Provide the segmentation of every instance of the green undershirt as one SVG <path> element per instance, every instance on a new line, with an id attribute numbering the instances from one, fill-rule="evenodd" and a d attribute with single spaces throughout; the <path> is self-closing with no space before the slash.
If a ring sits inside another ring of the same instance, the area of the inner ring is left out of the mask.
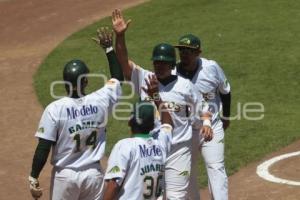
<path id="1" fill-rule="evenodd" d="M 135 133 L 135 135 L 134 133 L 132 137 L 137 137 L 144 138 L 148 138 L 152 137 L 148 134 L 150 133 Z"/>

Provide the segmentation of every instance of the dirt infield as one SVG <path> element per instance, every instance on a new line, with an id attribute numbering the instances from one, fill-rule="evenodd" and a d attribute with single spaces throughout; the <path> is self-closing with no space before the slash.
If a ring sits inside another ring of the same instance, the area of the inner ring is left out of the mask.
<path id="1" fill-rule="evenodd" d="M 0 125 L 2 129 L 1 138 L 2 144 L 0 153 L 1 157 L 0 178 L 0 199 L 18 200 L 23 199 L 31 199 L 28 189 L 27 178 L 30 170 L 31 160 L 36 143 L 33 136 L 43 109 L 38 102 L 32 86 L 32 77 L 41 61 L 56 45 L 73 32 L 109 14 L 113 8 L 125 8 L 145 1 L 143 0 L 123 0 L 121 5 L 118 0 L 91 0 L 87 1 L 81 0 L 71 0 L 57 1 L 45 0 L 41 1 L 37 0 L 24 1 L 20 0 L 0 0 L 0 73 L 2 78 L 0 90 L 1 94 Z M 287 200 L 300 199 L 300 187 L 276 184 L 268 182 L 258 177 L 255 172 L 258 162 L 251 164 L 234 175 L 229 179 L 230 185 L 230 199 L 253 199 L 257 200 L 268 199 L 283 199 Z M 300 160 L 298 156 L 277 164 L 271 168 L 272 173 L 282 177 L 296 181 L 300 181 Z M 51 166 L 47 164 L 41 175 L 40 182 L 45 191 L 44 199 L 48 199 L 50 171 Z M 266 159 L 288 152 L 300 150 L 300 140 L 287 147 L 266 157 Z M 206 190 L 202 190 L 203 199 L 208 199 Z"/>
<path id="2" fill-rule="evenodd" d="M 32 86 L 32 77 L 43 58 L 59 43 L 67 36 L 81 28 L 105 16 L 109 15 L 113 8 L 125 8 L 145 1 L 143 0 L 123 0 L 121 4 L 116 0 L 91 0 L 87 1 L 81 0 L 67 0 L 59 1 L 45 0 L 41 1 L 37 0 L 26 1 L 20 0 L 0 1 L 0 57 L 1 75 L 2 79 L 1 84 L 1 97 L 0 101 L 1 105 L 0 113 L 1 117 L 0 124 L 2 131 L 1 136 L 2 146 L 0 154 L 1 156 L 0 179 L 0 199 L 18 200 L 22 199 L 31 199 L 28 189 L 28 185 L 27 180 L 31 165 L 31 160 L 36 143 L 36 141 L 33 136 L 42 112 L 42 108 L 38 102 Z M 48 199 L 50 168 L 49 163 L 41 174 L 40 182 L 45 189 L 45 196 L 41 199 Z"/>
<path id="3" fill-rule="evenodd" d="M 269 182 L 261 178 L 256 174 L 256 170 L 257 166 L 263 162 L 264 160 L 268 160 L 276 156 L 292 152 L 299 151 L 300 147 L 300 141 L 297 141 L 292 144 L 278 151 L 266 156 L 265 158 L 258 162 L 251 163 L 247 167 L 243 168 L 238 172 L 229 178 L 229 194 L 230 200 L 299 200 L 300 194 L 300 186 L 292 186 L 288 185 Z M 274 176 L 300 182 L 299 172 L 300 170 L 300 160 L 299 156 L 285 160 L 279 161 L 270 167 L 270 171 Z M 206 188 L 205 190 L 201 190 L 202 199 L 208 199 L 208 192 Z"/>

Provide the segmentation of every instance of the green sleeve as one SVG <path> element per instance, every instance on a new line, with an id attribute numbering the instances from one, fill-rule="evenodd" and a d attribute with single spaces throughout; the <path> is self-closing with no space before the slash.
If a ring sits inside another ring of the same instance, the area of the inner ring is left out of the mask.
<path id="1" fill-rule="evenodd" d="M 223 112 L 223 116 L 226 117 L 230 117 L 230 113 L 231 97 L 231 93 L 225 94 L 220 93 L 221 103 L 222 101 Z"/>
<path id="2" fill-rule="evenodd" d="M 32 165 L 31 176 L 34 178 L 38 178 L 40 173 L 42 170 L 47 160 L 51 147 L 54 143 L 54 142 L 47 140 L 43 139 L 39 139 L 39 142 L 36 148 L 35 153 L 33 159 Z"/>
<path id="3" fill-rule="evenodd" d="M 115 51 L 112 48 L 112 50 L 106 53 L 106 54 L 109 64 L 110 73 L 112 78 L 115 78 L 119 80 L 119 81 L 123 81 L 124 79 L 123 72 L 121 66 L 118 61 L 117 58 Z"/>

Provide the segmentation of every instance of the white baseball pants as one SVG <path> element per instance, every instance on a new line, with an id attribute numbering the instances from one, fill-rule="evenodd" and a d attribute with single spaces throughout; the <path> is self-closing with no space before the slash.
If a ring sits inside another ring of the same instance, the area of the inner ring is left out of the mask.
<path id="1" fill-rule="evenodd" d="M 211 195 L 213 200 L 228 200 L 228 180 L 227 175 L 225 170 L 224 159 L 224 131 L 222 127 L 222 123 L 218 123 L 217 126 L 213 127 L 214 137 L 210 142 L 203 142 L 203 139 L 198 135 L 199 130 L 194 130 L 193 135 L 192 165 L 191 177 L 189 191 L 189 198 L 193 200 L 200 200 L 199 189 L 197 182 L 199 154 L 199 150 L 201 151 L 206 167 L 208 178 L 208 184 Z"/>
<path id="2" fill-rule="evenodd" d="M 103 179 L 104 175 L 102 171 L 99 167 L 100 165 L 97 163 L 96 165 L 89 168 L 78 170 L 69 169 L 65 168 L 66 169 L 61 169 L 53 168 L 52 172 L 52 176 L 50 192 L 50 199 L 55 200 L 101 200 L 103 197 L 104 183 Z"/>
<path id="3" fill-rule="evenodd" d="M 165 176 L 166 196 L 167 200 L 186 200 L 187 198 L 188 188 L 190 176 L 191 168 L 191 140 L 189 141 L 178 144 L 173 145 L 172 144 L 170 153 L 168 155 L 165 167 Z"/>

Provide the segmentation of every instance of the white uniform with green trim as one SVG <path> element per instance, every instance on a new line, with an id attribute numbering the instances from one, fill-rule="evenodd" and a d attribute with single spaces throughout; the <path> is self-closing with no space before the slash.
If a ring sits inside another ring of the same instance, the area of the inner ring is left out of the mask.
<path id="1" fill-rule="evenodd" d="M 220 120 L 221 104 L 220 93 L 227 94 L 230 92 L 230 86 L 222 69 L 215 61 L 202 58 L 198 58 L 198 69 L 193 77 L 191 81 L 197 89 L 199 94 L 201 93 L 209 106 L 209 110 L 212 114 L 212 127 L 214 135 L 212 140 L 204 143 L 202 138 L 197 139 L 199 135 L 198 132 L 198 127 L 194 127 L 193 133 L 194 140 L 193 147 L 193 154 L 192 156 L 193 160 L 191 180 L 191 191 L 189 195 L 191 199 L 199 199 L 199 191 L 197 183 L 198 157 L 199 141 L 204 161 L 205 161 L 209 182 L 209 187 L 215 200 L 228 200 L 228 181 L 224 164 L 224 133 L 222 121 Z M 174 69 L 174 74 L 179 74 Z"/>
<path id="2" fill-rule="evenodd" d="M 99 161 L 104 155 L 106 140 L 106 135 L 105 128 L 108 116 L 121 93 L 121 89 L 119 81 L 115 79 L 112 79 L 106 83 L 104 87 L 86 96 L 77 99 L 66 97 L 53 102 L 47 106 L 40 121 L 39 128 L 36 134 L 36 137 L 48 140 L 55 142 L 52 151 L 51 163 L 53 167 L 51 186 L 51 194 L 53 200 L 67 200 L 88 199 L 86 200 L 100 199 L 103 192 L 103 173 Z"/>
<path id="3" fill-rule="evenodd" d="M 172 136 L 172 128 L 169 124 L 164 124 L 160 127 L 160 131 L 158 139 L 155 139 L 151 136 L 147 134 L 134 134 L 132 138 L 127 138 L 119 141 L 114 147 L 109 157 L 107 169 L 105 176 L 105 180 L 116 179 L 116 180 L 120 187 L 120 191 L 117 199 L 122 200 L 140 200 L 144 199 L 155 200 L 162 195 L 164 178 L 163 175 L 165 164 L 166 155 L 170 148 Z"/>
<path id="4" fill-rule="evenodd" d="M 162 100 L 167 103 L 173 121 L 174 127 L 171 151 L 167 157 L 165 174 L 166 178 L 166 194 L 168 199 L 186 199 L 188 189 L 190 172 L 191 170 L 191 157 L 192 135 L 192 126 L 193 120 L 187 116 L 190 108 L 197 108 L 202 109 L 202 103 L 203 99 L 201 95 L 197 94 L 194 87 L 190 81 L 179 76 L 178 75 L 177 79 L 166 85 L 159 84 L 159 94 Z M 145 78 L 149 78 L 147 76 L 153 73 L 134 64 L 131 77 L 131 80 L 134 84 L 136 93 L 140 96 L 142 100 L 147 99 L 147 94 L 140 88 L 146 87 Z"/>

